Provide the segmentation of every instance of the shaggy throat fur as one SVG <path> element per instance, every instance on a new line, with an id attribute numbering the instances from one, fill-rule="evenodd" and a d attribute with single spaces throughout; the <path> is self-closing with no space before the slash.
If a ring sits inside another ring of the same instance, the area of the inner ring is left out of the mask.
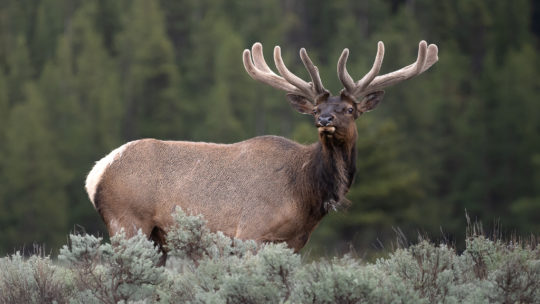
<path id="1" fill-rule="evenodd" d="M 351 204 L 345 197 L 353 181 L 356 170 L 356 147 L 354 146 L 350 149 L 329 145 L 324 146 L 320 143 L 318 143 L 315 150 L 315 160 L 311 169 L 311 174 L 314 178 L 314 190 L 320 199 L 319 203 L 322 210 L 325 214 L 332 210 L 339 210 L 347 207 Z"/>

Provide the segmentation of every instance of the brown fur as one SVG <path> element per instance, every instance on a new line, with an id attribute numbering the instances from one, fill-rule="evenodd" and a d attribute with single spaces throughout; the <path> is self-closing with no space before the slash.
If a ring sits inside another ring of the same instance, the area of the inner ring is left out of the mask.
<path id="1" fill-rule="evenodd" d="M 133 234 L 138 228 L 162 245 L 164 237 L 156 235 L 172 224 L 171 214 L 177 205 L 190 214 L 202 214 L 212 231 L 221 231 L 227 235 L 245 239 L 253 239 L 260 242 L 286 242 L 297 251 L 304 246 L 316 225 L 327 212 L 326 204 L 333 204 L 341 201 L 350 184 L 347 164 L 340 151 L 334 151 L 318 143 L 305 147 L 282 137 L 264 136 L 229 145 L 167 141 L 148 139 L 137 141 L 116 161 L 111 164 L 104 173 L 98 187 L 94 200 L 112 236 L 122 228 Z M 339 176 L 334 182 L 332 175 Z"/>

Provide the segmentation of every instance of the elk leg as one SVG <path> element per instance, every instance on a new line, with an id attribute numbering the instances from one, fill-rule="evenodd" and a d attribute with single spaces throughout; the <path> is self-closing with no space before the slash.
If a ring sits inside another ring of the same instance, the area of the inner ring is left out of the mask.
<path id="1" fill-rule="evenodd" d="M 164 247 L 166 243 L 166 237 L 165 239 L 166 234 L 163 229 L 160 228 L 156 226 L 152 229 L 152 231 L 150 235 L 150 239 L 158 246 L 159 250 L 162 254 L 158 263 L 157 266 L 165 266 L 167 258 L 167 252 Z"/>

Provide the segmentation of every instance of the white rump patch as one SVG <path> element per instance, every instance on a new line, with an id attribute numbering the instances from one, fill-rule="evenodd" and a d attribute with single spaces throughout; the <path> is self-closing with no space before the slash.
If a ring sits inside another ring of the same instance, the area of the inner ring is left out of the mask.
<path id="1" fill-rule="evenodd" d="M 95 208 L 94 199 L 98 186 L 103 174 L 110 165 L 115 161 L 120 158 L 125 150 L 132 144 L 137 141 L 133 141 L 125 144 L 117 148 L 96 163 L 93 168 L 88 175 L 86 179 L 85 186 L 86 190 L 91 201 Z"/>

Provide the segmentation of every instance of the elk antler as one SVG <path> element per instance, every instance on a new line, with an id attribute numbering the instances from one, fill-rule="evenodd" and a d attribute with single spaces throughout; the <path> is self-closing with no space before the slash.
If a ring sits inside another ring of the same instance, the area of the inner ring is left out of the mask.
<path id="1" fill-rule="evenodd" d="M 344 49 L 338 61 L 337 69 L 339 78 L 344 86 L 344 90 L 353 96 L 358 99 L 371 93 L 380 90 L 385 87 L 390 86 L 418 75 L 425 71 L 435 63 L 438 59 L 438 47 L 434 44 L 427 45 L 426 41 L 421 41 L 419 44 L 418 56 L 416 62 L 398 70 L 384 75 L 378 76 L 382 63 L 384 55 L 384 45 L 380 40 L 378 43 L 378 50 L 372 68 L 362 79 L 355 83 L 347 71 L 346 64 L 349 53 L 349 49 Z"/>
<path id="2" fill-rule="evenodd" d="M 264 58 L 261 43 L 257 42 L 252 47 L 253 57 L 249 50 L 245 49 L 243 53 L 243 62 L 246 70 L 251 77 L 256 80 L 267 84 L 275 88 L 297 95 L 303 96 L 315 103 L 318 96 L 329 92 L 323 86 L 318 69 L 312 62 L 304 48 L 300 49 L 300 56 L 304 64 L 310 75 L 312 82 L 308 83 L 290 72 L 285 65 L 281 56 L 281 51 L 279 46 L 274 47 L 274 60 L 277 68 L 281 76 L 274 73 L 268 66 Z"/>

